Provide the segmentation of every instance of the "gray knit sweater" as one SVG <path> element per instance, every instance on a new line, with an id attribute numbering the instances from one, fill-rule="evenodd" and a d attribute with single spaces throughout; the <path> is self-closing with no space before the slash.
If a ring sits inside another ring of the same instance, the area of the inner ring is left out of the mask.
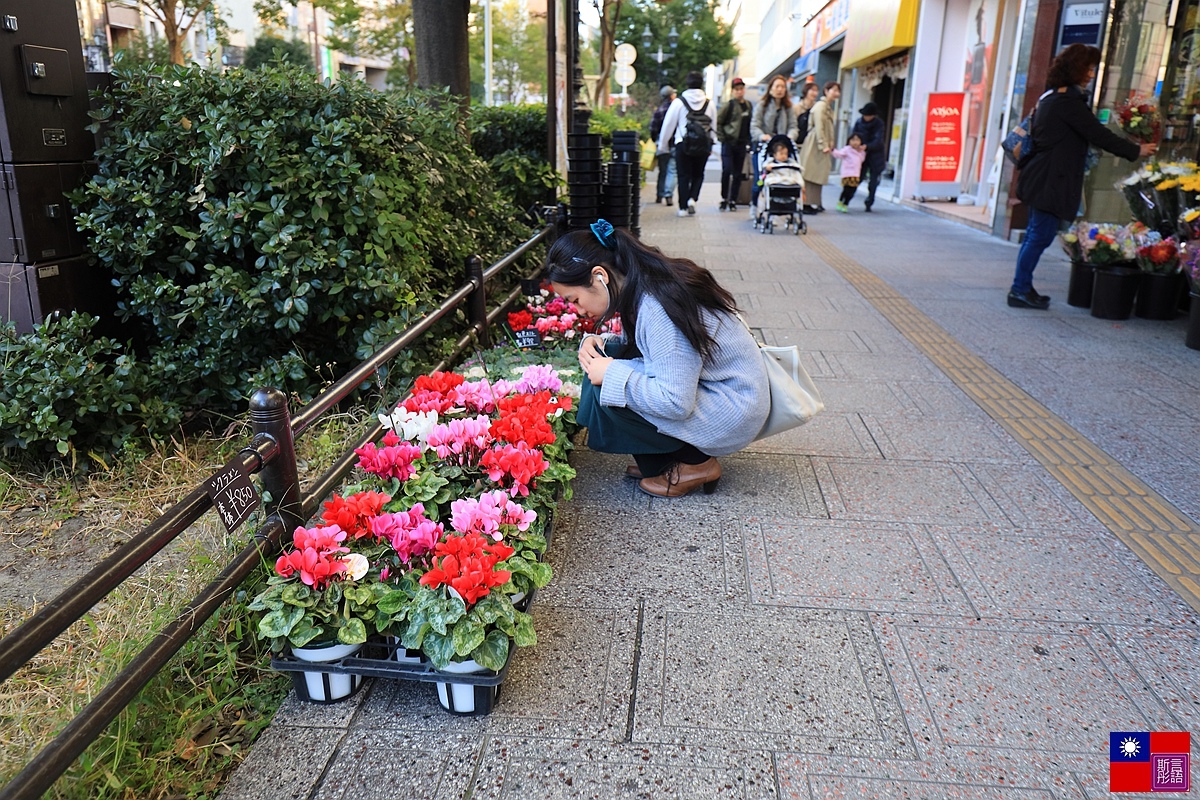
<path id="1" fill-rule="evenodd" d="M 600 392 L 601 405 L 629 408 L 656 425 L 659 431 L 683 441 L 710 455 L 724 455 L 735 452 L 751 443 L 765 422 L 771 404 L 768 382 L 759 347 L 744 324 L 734 316 L 705 310 L 702 315 L 706 328 L 718 344 L 713 353 L 705 362 L 680 329 L 670 319 L 660 302 L 647 292 L 639 305 L 635 341 L 643 357 L 617 360 L 608 366 Z"/>

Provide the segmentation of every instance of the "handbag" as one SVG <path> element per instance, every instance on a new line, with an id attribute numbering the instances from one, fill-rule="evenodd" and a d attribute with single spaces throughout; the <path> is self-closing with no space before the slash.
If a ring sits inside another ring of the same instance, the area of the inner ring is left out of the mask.
<path id="1" fill-rule="evenodd" d="M 1044 93 L 1040 96 L 1033 110 L 1011 130 L 1001 142 L 1001 147 L 1008 159 L 1015 165 L 1019 167 L 1032 155 L 1033 146 L 1032 129 L 1033 122 L 1037 107 L 1043 98 L 1052 93 L 1052 90 Z"/>
<path id="2" fill-rule="evenodd" d="M 814 383 L 801 364 L 799 349 L 795 346 L 778 347 L 758 344 L 765 365 L 770 389 L 770 409 L 766 422 L 754 440 L 760 440 L 803 425 L 824 409 L 824 404 Z"/>

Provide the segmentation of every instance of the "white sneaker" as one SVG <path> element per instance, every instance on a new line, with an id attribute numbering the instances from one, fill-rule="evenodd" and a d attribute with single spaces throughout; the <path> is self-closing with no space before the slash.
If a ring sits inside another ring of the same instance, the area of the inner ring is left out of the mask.
<path id="1" fill-rule="evenodd" d="M 684 217 L 689 215 L 689 213 L 694 213 L 685 208 L 680 208 L 677 212 L 677 217 Z"/>
<path id="2" fill-rule="evenodd" d="M 751 205 L 749 209 L 749 219 L 752 221 L 756 221 L 757 217 L 757 210 L 755 206 Z"/>
<path id="3" fill-rule="evenodd" d="M 695 215 L 697 211 L 695 201 L 694 199 L 689 199 L 687 207 L 687 213 L 690 215 Z"/>

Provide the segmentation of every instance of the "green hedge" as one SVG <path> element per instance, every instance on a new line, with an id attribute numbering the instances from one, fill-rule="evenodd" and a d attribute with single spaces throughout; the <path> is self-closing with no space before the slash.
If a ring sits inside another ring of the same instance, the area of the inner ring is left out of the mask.
<path id="1" fill-rule="evenodd" d="M 94 367 L 64 375 L 76 395 L 111 399 L 92 402 L 106 421 L 97 428 L 67 414 L 28 420 L 0 446 L 62 453 L 65 448 L 109 450 L 143 428 L 152 435 L 195 415 L 238 413 L 255 387 L 272 384 L 304 401 L 437 304 L 461 282 L 463 259 L 478 252 L 489 264 L 529 235 L 512 192 L 498 190 L 492 168 L 473 152 L 457 104 L 436 93 L 381 94 L 359 81 L 320 83 L 300 67 L 279 66 L 220 74 L 195 67 L 146 67 L 118 70 L 102 116 L 110 124 L 97 175 L 73 195 L 78 223 L 101 267 L 113 273 L 121 312 L 144 343 L 136 355 L 100 347 Z M 138 404 L 126 402 L 116 389 L 88 385 L 95 376 L 108 375 L 115 358 L 136 377 Z M 405 374 L 445 353 L 448 343 L 436 336 L 402 355 L 392 367 Z M 9 348 L 68 347 L 84 333 L 73 322 L 67 330 L 39 332 L 31 342 L 8 341 Z M 18 385 L 6 369 L 7 402 L 20 404 L 37 395 L 35 386 Z M 163 422 L 143 426 L 138 406 L 155 409 Z M 46 376 L 27 371 L 18 379 L 45 382 Z"/>
<path id="2" fill-rule="evenodd" d="M 542 105 L 512 105 L 489 107 L 472 107 L 469 119 L 472 149 L 481 158 L 488 162 L 494 178 L 516 207 L 526 209 L 554 201 L 556 189 L 560 183 L 557 173 L 550 167 L 547 155 L 547 106 Z"/>

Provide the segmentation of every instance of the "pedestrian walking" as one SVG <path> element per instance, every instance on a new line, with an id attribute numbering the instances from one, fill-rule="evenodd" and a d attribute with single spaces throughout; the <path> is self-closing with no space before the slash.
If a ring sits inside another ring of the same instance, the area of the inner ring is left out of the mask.
<path id="1" fill-rule="evenodd" d="M 665 115 L 659 139 L 659 153 L 670 152 L 673 143 L 676 168 L 678 173 L 679 207 L 678 216 L 694 215 L 704 177 L 705 166 L 712 149 L 715 111 L 702 88 L 704 76 L 696 70 L 686 75 L 686 90 L 671 103 Z"/>
<path id="2" fill-rule="evenodd" d="M 736 211 L 737 201 L 743 178 L 743 166 L 750 143 L 750 127 L 753 111 L 750 103 L 745 100 L 745 82 L 739 76 L 732 80 L 730 99 L 717 115 L 717 136 L 722 148 L 721 210 Z"/>
<path id="3" fill-rule="evenodd" d="M 587 317 L 605 320 L 619 313 L 623 330 L 619 338 L 584 337 L 579 348 L 579 362 L 586 375 L 577 413 L 578 423 L 588 429 L 588 448 L 602 452 L 632 454 L 636 463 L 625 470 L 645 493 L 661 497 L 678 497 L 702 486 L 707 494 L 715 489 L 722 470 L 716 458 L 745 448 L 763 427 L 770 407 L 768 380 L 756 341 L 738 317 L 734 297 L 716 281 L 711 272 L 687 259 L 670 257 L 602 220 L 558 238 L 547 255 L 546 272 L 555 292 L 576 305 Z"/>
<path id="4" fill-rule="evenodd" d="M 837 211 L 845 214 L 848 210 L 848 205 L 859 185 L 866 155 L 866 149 L 861 139 L 857 133 L 851 133 L 846 146 L 834 149 L 830 155 L 842 160 L 839 171 L 841 179 L 842 191 L 836 206 Z"/>
<path id="5" fill-rule="evenodd" d="M 834 146 L 835 123 L 832 105 L 840 96 L 840 84 L 830 80 L 824 86 L 824 93 L 813 106 L 810 112 L 808 134 L 801 149 L 801 161 L 804 177 L 806 203 L 803 212 L 812 214 L 824 211 L 822 203 L 822 189 L 832 172 L 832 161 L 830 154 Z"/>
<path id="6" fill-rule="evenodd" d="M 1016 194 L 1030 209 L 1024 240 L 1018 252 L 1014 278 L 1007 300 L 1010 307 L 1047 309 L 1051 298 L 1036 292 L 1032 284 L 1033 273 L 1044 250 L 1050 245 L 1065 222 L 1074 219 L 1079 212 L 1088 146 L 1092 145 L 1131 161 L 1157 153 L 1157 144 L 1139 143 L 1116 134 L 1100 123 L 1088 106 L 1086 87 L 1095 77 L 1102 54 L 1097 47 L 1074 43 L 1063 49 L 1051 65 L 1047 80 L 1047 92 L 1039 99 L 1033 115 L 1031 156 L 1022 159 Z"/>
<path id="7" fill-rule="evenodd" d="M 787 89 L 787 80 L 782 74 L 776 74 L 769 80 L 767 92 L 759 103 L 755 104 L 751 124 L 751 137 L 753 176 L 754 183 L 752 184 L 750 218 L 755 219 L 761 187 L 761 164 L 765 157 L 761 150 L 775 135 L 786 135 L 793 140 L 796 138 L 795 117 Z"/>
<path id="8" fill-rule="evenodd" d="M 868 183 L 868 193 L 864 204 L 866 212 L 870 212 L 875 201 L 876 192 L 886 165 L 884 133 L 885 129 L 883 120 L 879 118 L 878 108 L 874 102 L 868 102 L 859 110 L 860 118 L 853 126 L 852 133 L 858 135 L 865 148 L 865 153 L 860 180 Z"/>
<path id="9" fill-rule="evenodd" d="M 656 153 L 658 172 L 656 190 L 656 203 L 664 203 L 668 206 L 672 205 L 672 195 L 675 189 L 677 177 L 673 152 L 669 151 Z M 650 127 L 650 135 L 652 140 L 657 145 L 667 110 L 676 97 L 676 91 L 671 85 L 665 85 L 660 89 L 661 103 L 652 116 Z"/>
<path id="10" fill-rule="evenodd" d="M 802 87 L 798 104 L 796 146 L 800 147 L 807 136 L 811 110 L 821 92 L 820 86 L 814 82 L 806 82 Z"/>

